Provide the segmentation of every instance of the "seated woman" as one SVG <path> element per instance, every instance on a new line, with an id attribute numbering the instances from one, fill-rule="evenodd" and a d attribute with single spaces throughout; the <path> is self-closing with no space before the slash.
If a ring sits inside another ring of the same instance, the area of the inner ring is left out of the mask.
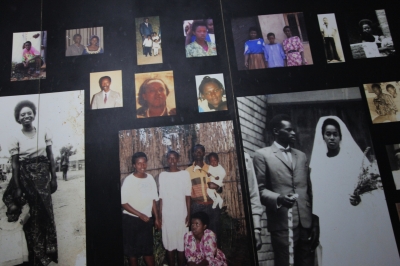
<path id="1" fill-rule="evenodd" d="M 202 81 L 199 87 L 199 101 L 198 99 L 199 112 L 204 112 L 217 111 L 228 110 L 227 103 L 223 96 L 225 96 L 225 92 L 224 88 L 222 84 L 218 79 L 209 77 L 210 76 L 205 76 Z"/>
<path id="2" fill-rule="evenodd" d="M 161 116 L 165 116 L 176 115 L 176 108 L 168 109 L 167 106 L 166 99 L 170 92 L 166 84 L 160 79 L 146 79 L 140 87 L 138 95 L 138 102 L 141 107 L 137 109 L 137 118 L 144 118 Z"/>
<path id="3" fill-rule="evenodd" d="M 185 255 L 188 263 L 186 264 L 189 266 L 194 266 L 196 265 L 201 266 L 205 265 L 220 266 L 227 266 L 226 258 L 223 252 L 217 248 L 217 241 L 216 236 L 213 231 L 207 229 L 209 218 L 207 214 L 203 212 L 197 212 L 191 215 L 191 231 L 185 234 L 184 238 L 185 250 Z"/>
<path id="4" fill-rule="evenodd" d="M 386 56 L 394 53 L 394 51 L 393 42 L 391 37 L 387 38 L 385 38 L 385 36 L 374 35 L 372 29 L 372 21 L 367 19 L 362 19 L 359 23 L 360 31 L 361 31 L 360 35 L 361 35 L 362 42 L 375 42 L 377 45 L 378 49 L 382 56 Z"/>
<path id="5" fill-rule="evenodd" d="M 186 46 L 186 58 L 192 57 L 196 57 L 211 56 L 217 55 L 216 47 L 215 43 L 210 42 L 206 40 L 208 30 L 207 25 L 204 21 L 196 21 L 192 23 L 194 24 L 190 24 L 186 33 L 186 38 L 185 42 Z M 195 41 L 191 43 L 191 39 L 193 35 L 196 37 Z"/>
<path id="6" fill-rule="evenodd" d="M 95 54 L 101 54 L 104 52 L 100 45 L 99 37 L 95 35 L 93 35 L 90 39 L 90 44 L 84 48 L 82 55 Z"/>
<path id="7" fill-rule="evenodd" d="M 33 47 L 32 48 L 32 44 L 30 41 L 26 41 L 23 45 L 22 59 L 22 63 L 16 64 L 15 69 L 16 72 L 24 72 L 34 76 L 39 76 L 40 72 L 40 68 L 43 63 L 40 52 Z"/>
<path id="8" fill-rule="evenodd" d="M 156 204 L 158 200 L 157 186 L 152 175 L 146 174 L 147 166 L 147 157 L 145 153 L 141 152 L 136 152 L 132 157 L 132 161 L 134 172 L 124 179 L 121 190 L 121 202 L 123 210 L 122 224 L 123 234 L 123 243 L 124 255 L 129 258 L 129 265 L 134 266 L 138 265 L 138 258 L 143 256 L 146 266 L 155 266 L 153 251 L 153 222 L 155 225 L 156 229 L 161 229 L 161 224 L 158 215 Z M 151 218 L 153 213 L 155 219 Z"/>

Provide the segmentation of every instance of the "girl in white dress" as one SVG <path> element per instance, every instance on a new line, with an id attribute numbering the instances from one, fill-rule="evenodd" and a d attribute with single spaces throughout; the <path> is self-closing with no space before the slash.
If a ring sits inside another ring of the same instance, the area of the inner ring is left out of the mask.
<path id="1" fill-rule="evenodd" d="M 178 265 L 183 266 L 185 262 L 184 249 L 184 236 L 188 231 L 190 209 L 191 189 L 192 187 L 189 173 L 186 171 L 178 169 L 179 154 L 174 151 L 169 151 L 167 154 L 167 160 L 169 167 L 169 171 L 160 173 L 159 180 L 160 215 L 162 223 L 162 239 L 164 247 L 168 253 L 168 257 L 169 265 L 175 265 L 175 250 L 178 250 Z"/>

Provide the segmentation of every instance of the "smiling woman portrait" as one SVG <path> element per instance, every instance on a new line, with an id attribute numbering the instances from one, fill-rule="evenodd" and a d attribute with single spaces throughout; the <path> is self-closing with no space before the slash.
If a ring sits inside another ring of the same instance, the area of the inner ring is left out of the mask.
<path id="1" fill-rule="evenodd" d="M 205 76 L 198 87 L 198 95 L 199 93 L 198 103 L 199 113 L 203 112 L 218 111 L 228 110 L 225 93 L 224 87 L 222 83 L 219 79 L 224 78 L 221 74 L 218 79 L 210 76 L 215 76 L 220 74 Z"/>

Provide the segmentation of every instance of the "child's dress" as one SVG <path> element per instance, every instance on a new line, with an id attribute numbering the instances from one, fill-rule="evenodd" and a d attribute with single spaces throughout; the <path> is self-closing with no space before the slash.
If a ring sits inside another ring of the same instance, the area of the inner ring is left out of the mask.
<path id="1" fill-rule="evenodd" d="M 208 172 L 212 175 L 210 179 L 210 183 L 214 183 L 220 187 L 224 186 L 223 185 L 223 180 L 226 176 L 226 172 L 223 167 L 219 164 L 215 167 L 209 165 L 209 170 Z M 223 200 L 221 196 L 217 193 L 215 189 L 213 189 L 207 188 L 207 193 L 210 198 L 214 201 L 212 208 L 214 209 L 219 203 L 219 207 L 222 208 Z M 219 177 L 219 179 L 215 179 L 215 177 Z"/>
<path id="2" fill-rule="evenodd" d="M 245 42 L 245 46 L 244 55 L 248 55 L 249 56 L 248 63 L 248 69 L 259 69 L 266 68 L 264 54 L 264 46 L 265 44 L 263 39 L 261 38 L 257 38 L 259 39 L 249 40 Z"/>
<path id="3" fill-rule="evenodd" d="M 284 61 L 286 58 L 285 52 L 284 52 L 281 44 L 277 43 L 273 44 L 266 44 L 264 50 L 265 59 L 268 63 L 268 68 L 280 67 L 284 67 Z"/>

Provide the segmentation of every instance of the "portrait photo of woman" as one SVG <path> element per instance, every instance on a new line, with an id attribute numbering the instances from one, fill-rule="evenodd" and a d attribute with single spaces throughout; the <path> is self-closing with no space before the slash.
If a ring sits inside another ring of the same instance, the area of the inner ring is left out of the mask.
<path id="1" fill-rule="evenodd" d="M 197 91 L 198 99 L 198 109 L 200 113 L 204 112 L 221 111 L 228 110 L 225 92 L 223 74 L 210 74 L 208 75 L 198 75 L 194 78 L 196 78 Z"/>
<path id="2" fill-rule="evenodd" d="M 217 54 L 214 31 L 214 25 L 211 19 L 206 19 L 204 20 L 192 20 L 184 21 L 184 30 L 185 40 L 186 58 L 194 57 L 216 56 Z"/>
<path id="3" fill-rule="evenodd" d="M 135 74 L 136 94 L 137 118 L 144 118 L 176 115 L 173 75 L 173 71 L 165 71 L 163 72 L 158 72 Z"/>

